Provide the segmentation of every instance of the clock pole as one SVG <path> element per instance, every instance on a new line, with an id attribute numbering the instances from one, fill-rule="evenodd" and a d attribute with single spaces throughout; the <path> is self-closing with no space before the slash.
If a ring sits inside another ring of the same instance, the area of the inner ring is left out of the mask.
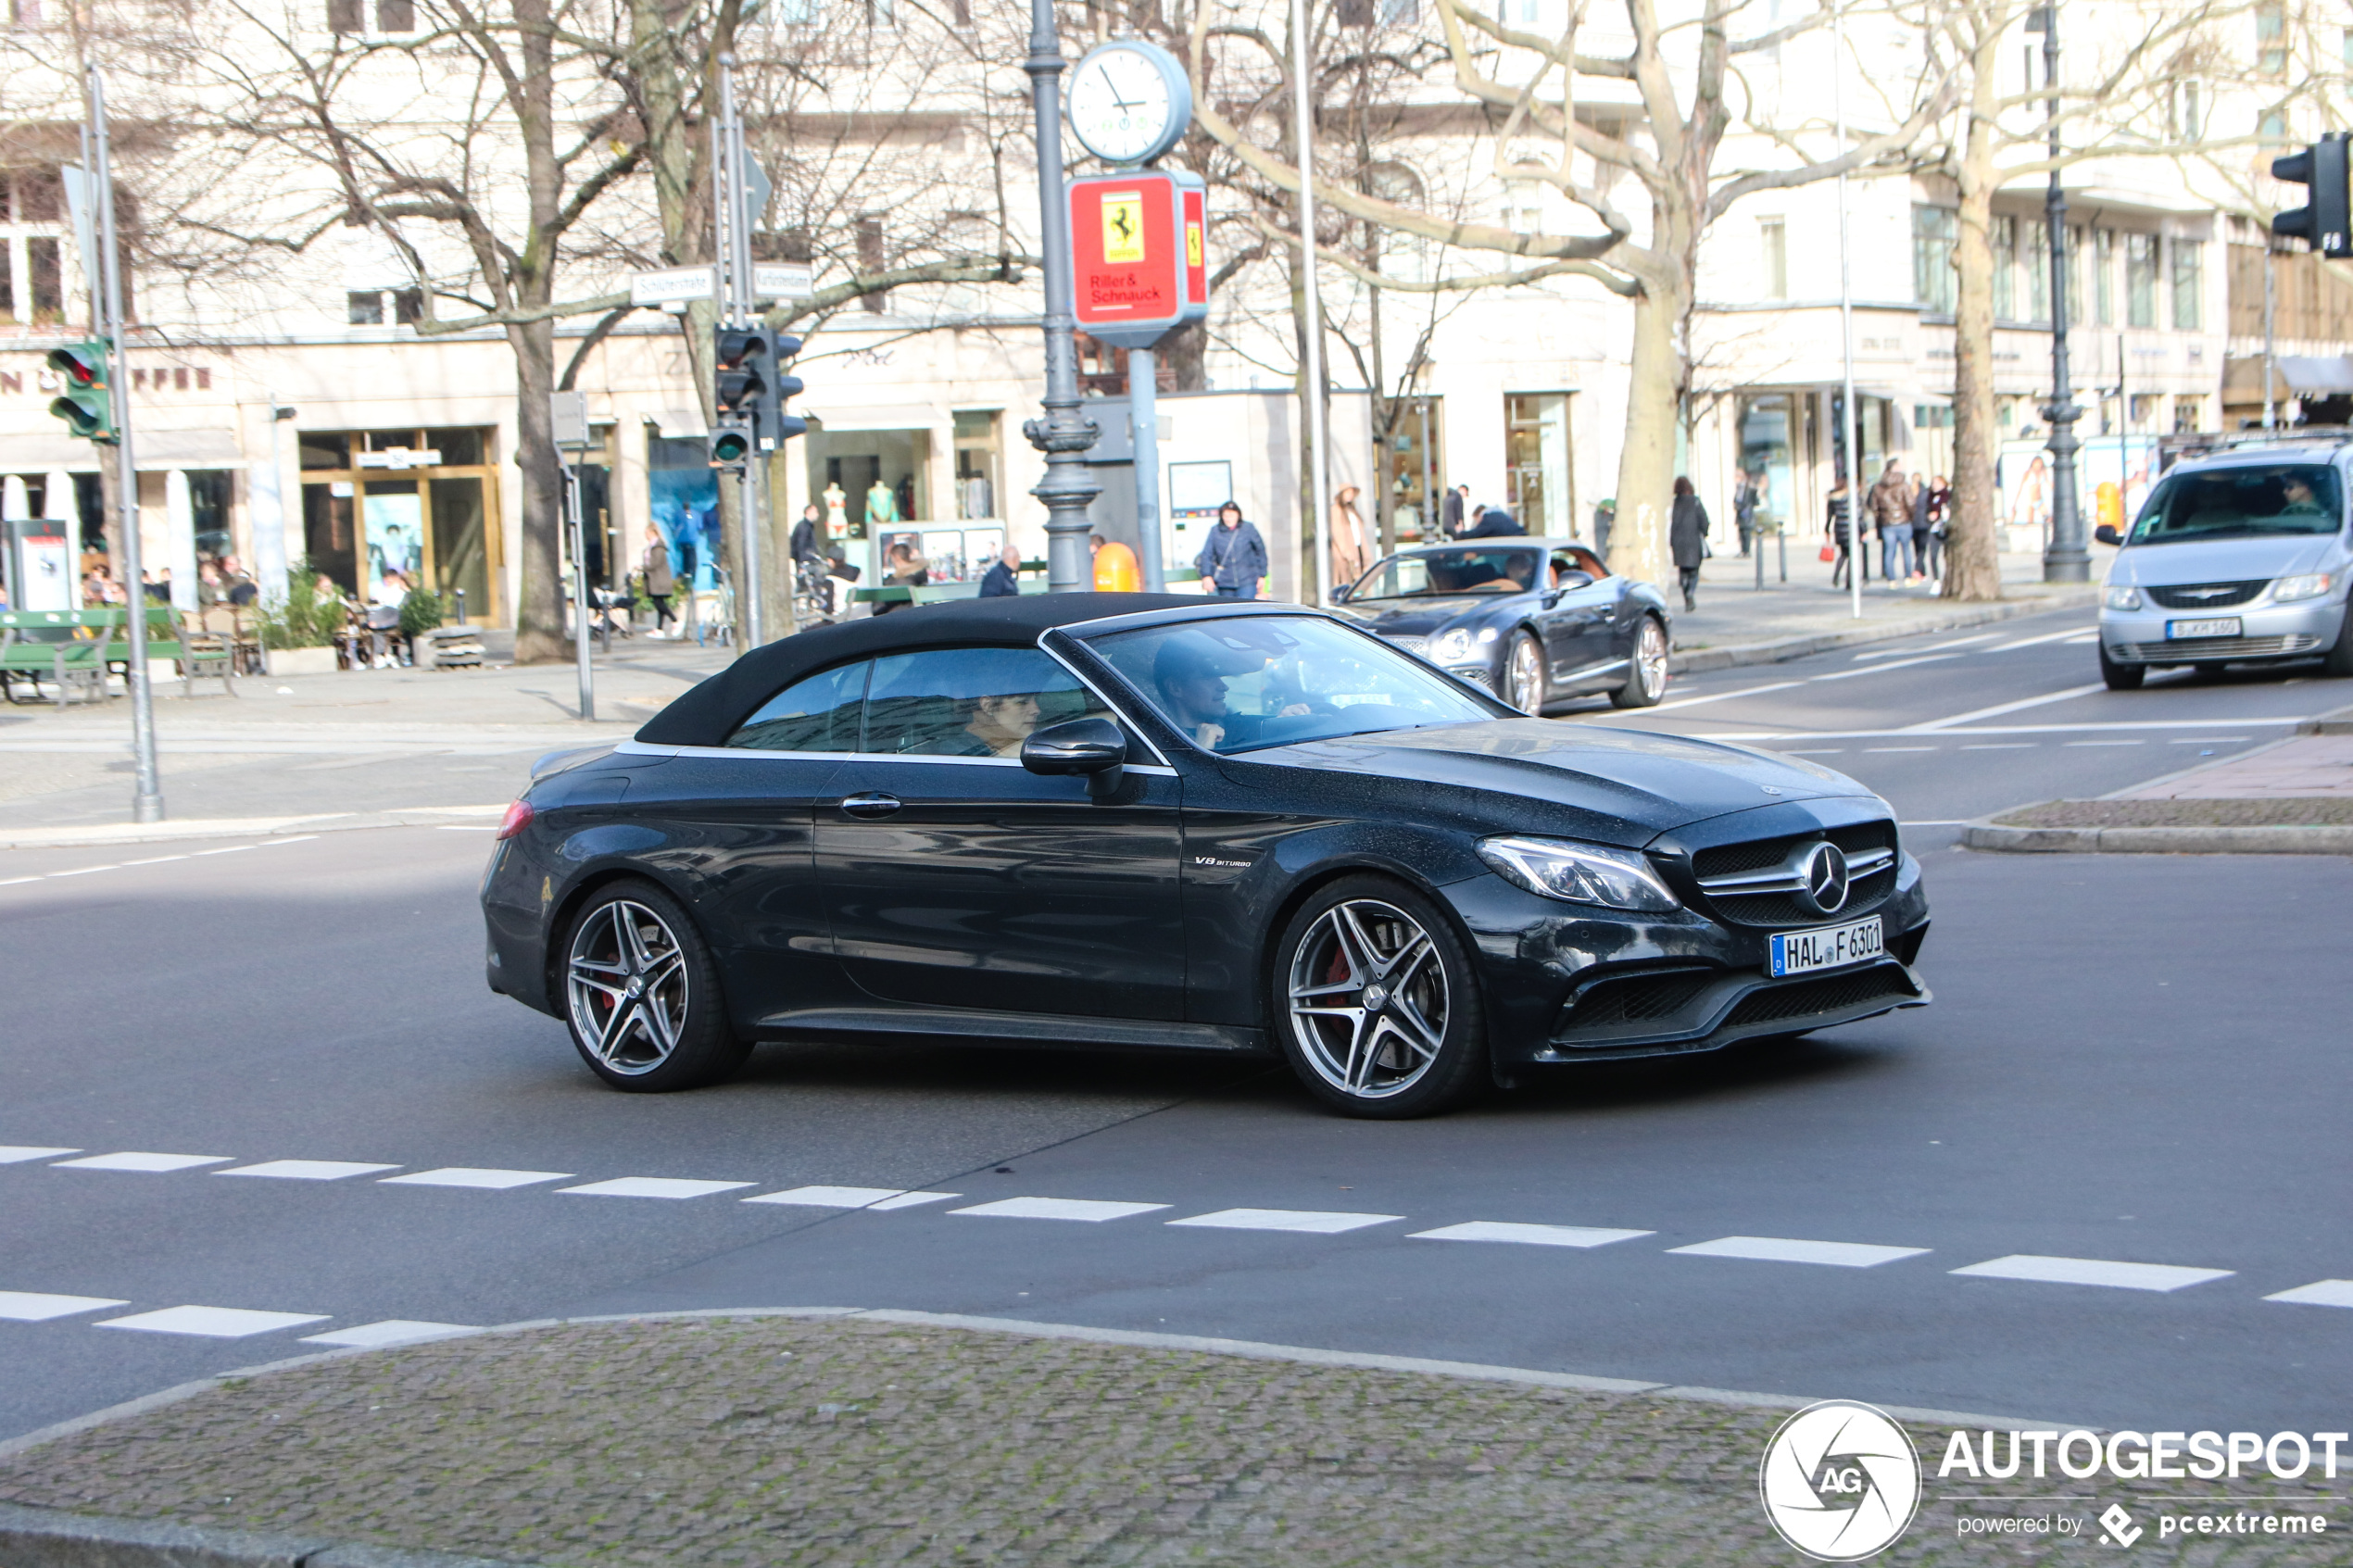
<path id="1" fill-rule="evenodd" d="M 1065 64 L 1059 46 L 1052 0 L 1031 0 L 1032 29 L 1024 69 L 1031 77 L 1041 212 L 1046 368 L 1043 418 L 1026 421 L 1023 433 L 1046 458 L 1046 474 L 1032 493 L 1048 507 L 1049 591 L 1068 592 L 1091 588 L 1092 570 L 1087 545 L 1088 506 L 1101 490 L 1088 473 L 1082 455 L 1095 445 L 1100 431 L 1094 421 L 1082 416 L 1075 359 L 1073 283 L 1067 194 L 1062 160 L 1060 77 Z"/>

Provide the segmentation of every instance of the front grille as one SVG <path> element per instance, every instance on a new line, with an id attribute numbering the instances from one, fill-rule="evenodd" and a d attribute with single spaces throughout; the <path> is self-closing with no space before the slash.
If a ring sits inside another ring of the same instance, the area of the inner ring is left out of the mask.
<path id="1" fill-rule="evenodd" d="M 1454 668 L 1450 672 L 1484 689 L 1493 690 L 1493 672 L 1484 668 Z"/>
<path id="2" fill-rule="evenodd" d="M 2293 633 L 2280 636 L 2197 638 L 2120 645 L 2111 650 L 2110 659 L 2129 662 L 2165 664 L 2284 657 L 2318 649 L 2324 639 L 2314 633 Z"/>
<path id="3" fill-rule="evenodd" d="M 1385 639 L 1402 650 L 1417 657 L 1426 657 L 1429 641 L 1427 637 L 1416 635 L 1391 635 Z"/>
<path id="4" fill-rule="evenodd" d="M 1827 830 L 1706 847 L 1692 853 L 1692 872 L 1703 883 L 1720 877 L 1767 871 L 1785 863 L 1796 847 L 1825 837 L 1853 859 L 1876 850 L 1887 854 L 1885 863 L 1873 870 L 1855 872 L 1845 903 L 1831 916 L 1819 915 L 1798 903 L 1789 893 L 1779 891 L 1701 893 L 1698 902 L 1704 910 L 1730 924 L 1759 926 L 1814 925 L 1862 916 L 1884 901 L 1894 888 L 1900 858 L 1894 823 L 1883 820 Z"/>
<path id="5" fill-rule="evenodd" d="M 1723 1027 L 1779 1022 L 1833 1013 L 1888 998 L 1915 997 L 1919 994 L 1899 966 L 1882 962 L 1857 972 L 1791 983 L 1752 992 L 1732 1010 Z"/>
<path id="6" fill-rule="evenodd" d="M 2158 606 L 2177 609 L 2198 609 L 2224 608 L 2247 603 L 2259 596 L 2271 580 L 2246 581 L 2144 587 L 2143 592 Z"/>
<path id="7" fill-rule="evenodd" d="M 1596 983 L 1579 998 L 1567 1022 L 1570 1030 L 1588 1030 L 1670 1018 L 1685 1010 L 1712 983 L 1713 971 L 1697 970 L 1635 975 Z"/>

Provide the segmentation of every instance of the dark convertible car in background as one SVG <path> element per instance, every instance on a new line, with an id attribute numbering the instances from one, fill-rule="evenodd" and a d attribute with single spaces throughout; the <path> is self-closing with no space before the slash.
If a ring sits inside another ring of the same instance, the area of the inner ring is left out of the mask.
<path id="1" fill-rule="evenodd" d="M 1571 539 L 1506 536 L 1410 547 L 1386 558 L 1343 592 L 1340 609 L 1381 637 L 1492 692 L 1523 712 L 1536 714 L 1565 697 L 1605 694 L 1620 709 L 1655 706 L 1667 690 L 1672 623 L 1665 596 L 1650 583 L 1611 573 L 1592 549 Z"/>
<path id="2" fill-rule="evenodd" d="M 566 1022 L 587 1065 L 616 1088 L 673 1090 L 725 1077 L 758 1040 L 904 1037 L 1281 1054 L 1311 1092 L 1348 1114 L 1428 1114 L 1552 1064 L 1694 1051 L 1856 1021 L 1929 999 L 1913 966 L 1927 931 L 1927 897 L 1888 805 L 1856 782 L 1807 762 L 1699 739 L 1551 722 L 1521 715 L 1336 616 L 1295 607 L 1160 596 L 1076 594 L 960 601 L 809 631 L 752 651 L 673 703 L 621 746 L 550 758 L 506 819 L 483 886 L 491 987 Z"/>

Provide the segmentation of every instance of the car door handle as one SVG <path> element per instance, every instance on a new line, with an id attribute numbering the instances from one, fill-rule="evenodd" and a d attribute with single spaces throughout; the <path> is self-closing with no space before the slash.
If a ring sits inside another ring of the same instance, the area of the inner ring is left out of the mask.
<path id="1" fill-rule="evenodd" d="M 871 792 L 844 797 L 839 804 L 841 811 L 849 816 L 868 819 L 884 817 L 900 810 L 902 803 L 898 797 L 886 793 Z"/>

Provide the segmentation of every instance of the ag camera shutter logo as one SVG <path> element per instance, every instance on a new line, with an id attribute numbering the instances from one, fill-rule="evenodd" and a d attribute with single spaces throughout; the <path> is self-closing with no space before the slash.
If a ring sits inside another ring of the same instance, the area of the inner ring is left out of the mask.
<path id="1" fill-rule="evenodd" d="M 1768 1444 L 1759 1470 L 1759 1497 L 1769 1522 L 1790 1546 L 1810 1558 L 1826 1562 L 1855 1562 L 1877 1554 L 1901 1537 L 1912 1522 L 1921 1496 L 1921 1471 L 1914 1447 L 1903 1428 L 1881 1410 L 1856 1401 L 1827 1400 L 1806 1407 L 1784 1422 Z"/>

